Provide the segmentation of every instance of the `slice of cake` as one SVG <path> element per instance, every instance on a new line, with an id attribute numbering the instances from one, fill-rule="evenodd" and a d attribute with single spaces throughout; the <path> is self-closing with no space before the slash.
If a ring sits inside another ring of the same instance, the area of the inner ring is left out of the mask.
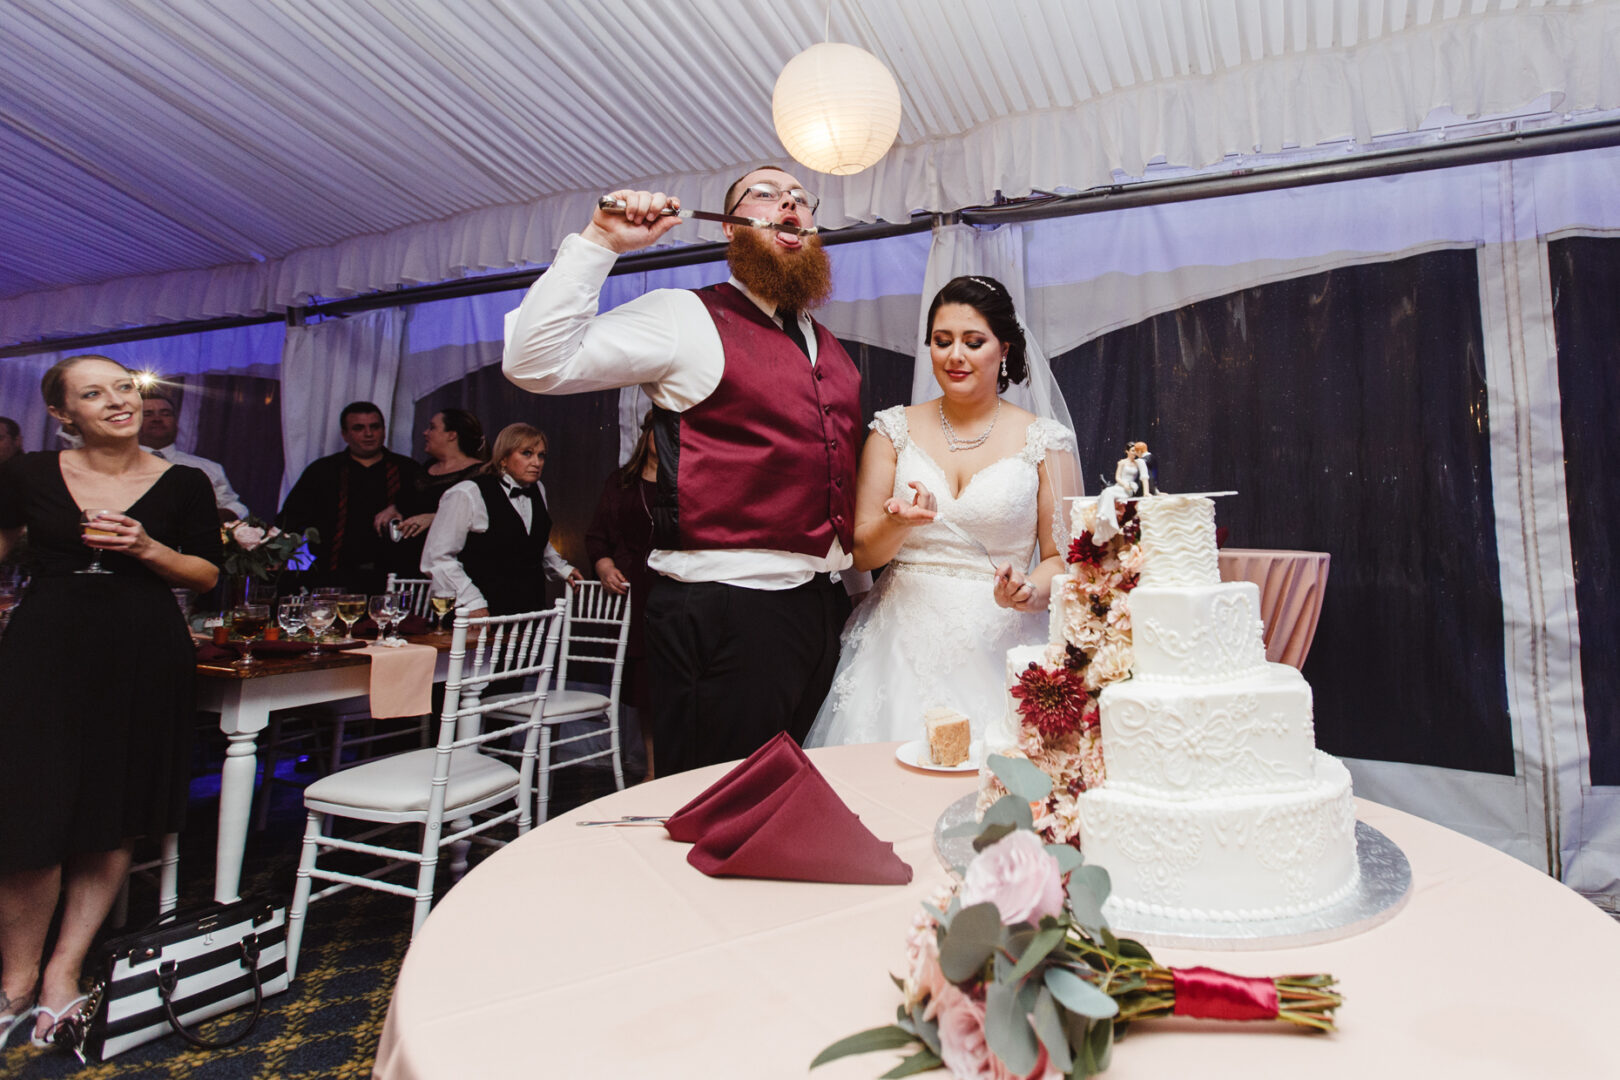
<path id="1" fill-rule="evenodd" d="M 923 717 L 928 745 L 933 763 L 940 766 L 953 767 L 961 764 L 967 760 L 970 750 L 970 723 L 967 717 L 947 707 L 937 706 L 927 710 Z"/>

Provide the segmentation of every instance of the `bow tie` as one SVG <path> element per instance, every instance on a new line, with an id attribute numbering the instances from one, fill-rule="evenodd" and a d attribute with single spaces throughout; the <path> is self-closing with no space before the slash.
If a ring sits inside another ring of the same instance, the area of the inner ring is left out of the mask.
<path id="1" fill-rule="evenodd" d="M 507 492 L 512 499 L 525 498 L 536 499 L 538 494 L 537 488 L 533 485 L 525 487 L 508 487 Z"/>

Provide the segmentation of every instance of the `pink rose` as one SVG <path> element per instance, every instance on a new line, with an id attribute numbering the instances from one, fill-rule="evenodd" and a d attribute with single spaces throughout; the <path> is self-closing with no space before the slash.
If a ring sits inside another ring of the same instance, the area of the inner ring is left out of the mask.
<path id="1" fill-rule="evenodd" d="M 965 874 L 962 901 L 964 907 L 986 902 L 995 904 L 1004 925 L 1038 922 L 1042 916 L 1060 914 L 1063 905 L 1064 893 L 1058 863 L 1045 849 L 1039 837 L 1027 830 L 1015 830 L 979 853 L 969 865 Z"/>
<path id="2" fill-rule="evenodd" d="M 955 1080 L 1061 1080 L 1061 1075 L 1050 1064 L 1044 1047 L 1040 1047 L 1036 1067 L 1024 1078 L 1007 1069 L 990 1051 L 984 1036 L 984 1005 L 948 982 L 932 1005 L 938 1022 L 942 1061 Z"/>
<path id="3" fill-rule="evenodd" d="M 263 542 L 266 534 L 264 529 L 246 524 L 236 526 L 232 533 L 232 537 L 244 550 L 249 551 L 253 550 Z"/>

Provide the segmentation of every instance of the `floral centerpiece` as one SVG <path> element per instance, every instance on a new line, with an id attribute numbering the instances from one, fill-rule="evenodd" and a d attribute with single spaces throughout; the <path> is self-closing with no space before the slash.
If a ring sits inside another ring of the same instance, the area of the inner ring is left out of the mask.
<path id="1" fill-rule="evenodd" d="M 312 528 L 303 533 L 284 531 L 257 518 L 251 517 L 224 523 L 221 527 L 224 572 L 246 585 L 256 580 L 260 582 L 275 582 L 302 546 L 319 540 L 318 531 Z"/>
<path id="2" fill-rule="evenodd" d="M 1141 943 L 1112 934 L 1101 911 L 1111 885 L 1106 869 L 1085 864 L 1079 851 L 1070 845 L 1043 843 L 1030 810 L 1050 796 L 1051 778 L 1029 761 L 996 754 L 988 763 L 1009 794 L 992 805 L 979 822 L 956 827 L 947 834 L 974 835 L 975 858 L 957 872 L 961 883 L 942 889 L 914 920 L 906 945 L 906 974 L 893 978 L 902 995 L 895 1023 L 855 1034 L 830 1045 L 812 1063 L 812 1068 L 847 1055 L 908 1048 L 915 1051 L 882 1076 L 903 1077 L 943 1067 L 960 1080 L 1055 1080 L 1093 1076 L 1108 1067 L 1114 1042 L 1132 1022 L 1171 1015 L 1224 1020 L 1277 1020 L 1320 1031 L 1334 1030 L 1333 1012 L 1341 1002 L 1331 975 L 1291 975 L 1274 978 L 1241 977 L 1205 968 L 1172 969 L 1159 964 Z"/>
<path id="3" fill-rule="evenodd" d="M 1124 503 L 1117 530 L 1106 542 L 1096 538 L 1095 503 L 1084 510 L 1086 529 L 1072 541 L 1066 558 L 1074 571 L 1053 580 L 1063 612 L 1062 643 L 1049 647 L 1044 663 L 1030 663 L 1010 692 L 1018 702 L 1020 725 L 1016 754 L 1037 766 L 1053 782 L 1035 821 L 1036 830 L 1050 843 L 1073 843 L 1079 832 L 1076 796 L 1101 783 L 1106 774 L 1099 722 L 1099 697 L 1104 687 L 1129 676 L 1133 658 L 1128 596 L 1138 582 L 1143 560 L 1135 503 Z M 978 809 L 982 812 L 1007 792 L 998 781 L 982 787 Z"/>

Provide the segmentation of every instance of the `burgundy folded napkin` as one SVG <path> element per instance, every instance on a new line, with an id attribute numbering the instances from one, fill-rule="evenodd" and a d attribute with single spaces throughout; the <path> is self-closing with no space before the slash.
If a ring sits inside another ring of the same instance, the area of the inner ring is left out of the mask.
<path id="1" fill-rule="evenodd" d="M 665 826 L 672 839 L 695 844 L 686 861 L 707 875 L 862 884 L 905 884 L 912 879 L 912 869 L 894 853 L 893 844 L 878 840 L 847 807 L 790 736 L 781 733 L 672 816 Z"/>
<path id="2" fill-rule="evenodd" d="M 393 634 L 402 636 L 430 633 L 434 628 L 431 621 L 420 615 L 410 614 L 393 626 Z M 358 639 L 376 639 L 378 635 L 378 627 L 368 614 L 350 628 L 349 636 Z"/>
<path id="3" fill-rule="evenodd" d="M 238 659 L 241 654 L 241 643 L 235 643 L 225 646 L 218 646 L 207 640 L 194 641 L 196 658 L 200 662 L 208 663 Z M 255 657 L 276 655 L 280 656 L 306 654 L 312 650 L 313 644 L 305 642 L 278 640 L 257 642 L 252 646 Z M 345 650 L 362 648 L 365 643 L 357 641 L 327 643 L 323 645 L 323 651 Z"/>

